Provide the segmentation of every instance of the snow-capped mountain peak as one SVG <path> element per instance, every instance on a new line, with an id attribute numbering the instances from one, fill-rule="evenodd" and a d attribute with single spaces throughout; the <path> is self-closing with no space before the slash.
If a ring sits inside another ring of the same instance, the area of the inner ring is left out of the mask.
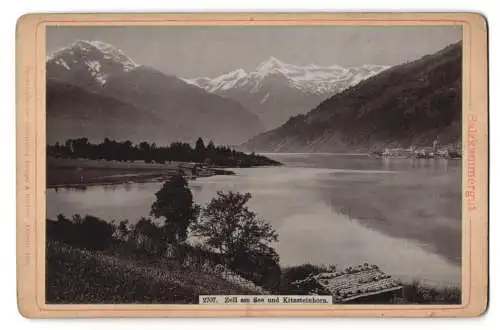
<path id="1" fill-rule="evenodd" d="M 47 65 L 55 66 L 59 66 L 61 70 L 65 70 L 70 72 L 88 75 L 100 85 L 104 85 L 108 76 L 113 73 L 130 71 L 140 66 L 136 62 L 129 57 L 120 49 L 112 45 L 99 41 L 77 40 L 69 46 L 59 49 L 47 56 Z"/>
<path id="2" fill-rule="evenodd" d="M 191 79 L 183 79 L 188 83 L 196 85 L 212 93 L 235 99 L 247 108 L 252 110 L 260 116 L 269 128 L 273 128 L 287 120 L 291 116 L 306 112 L 327 98 L 344 90 L 388 68 L 387 66 L 377 65 L 364 65 L 346 68 L 338 65 L 323 66 L 316 64 L 297 65 L 284 62 L 272 56 L 259 64 L 254 71 L 248 72 L 242 69 L 238 69 L 214 78 L 206 77 Z"/>
<path id="3" fill-rule="evenodd" d="M 230 72 L 222 75 L 213 79 L 202 77 L 190 79 L 183 79 L 188 83 L 201 87 L 210 92 L 213 92 L 227 90 L 233 88 L 239 82 L 243 79 L 245 79 L 248 75 L 246 71 L 240 68 Z"/>
<path id="4" fill-rule="evenodd" d="M 191 79 L 183 79 L 187 82 L 203 88 L 210 92 L 217 93 L 221 93 L 236 88 L 243 89 L 247 89 L 251 92 L 257 92 L 262 84 L 268 76 L 277 75 L 283 78 L 289 86 L 304 92 L 316 94 L 336 93 L 388 68 L 387 66 L 377 65 L 364 65 L 357 67 L 346 68 L 336 65 L 326 66 L 322 66 L 314 64 L 302 65 L 289 64 L 282 61 L 273 56 L 258 65 L 255 71 L 248 73 L 241 68 L 214 78 L 203 77 Z"/>
<path id="5" fill-rule="evenodd" d="M 270 58 L 258 65 L 256 70 L 258 73 L 265 74 L 270 73 L 274 71 L 281 71 L 285 69 L 286 64 L 282 62 L 273 56 L 270 57 Z"/>

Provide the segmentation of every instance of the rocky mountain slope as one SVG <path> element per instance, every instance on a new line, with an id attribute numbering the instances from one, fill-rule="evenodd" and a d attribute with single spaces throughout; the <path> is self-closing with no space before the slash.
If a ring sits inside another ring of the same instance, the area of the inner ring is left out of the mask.
<path id="1" fill-rule="evenodd" d="M 138 141 L 155 138 L 160 138 L 161 134 L 156 135 L 155 132 L 161 132 L 162 126 L 160 120 L 152 114 L 138 109 L 132 105 L 102 94 L 91 92 L 79 87 L 48 78 L 46 88 L 47 120 L 47 143 L 52 144 L 58 141 L 63 142 L 70 138 L 89 137 L 93 140 L 101 141 L 105 138 Z M 137 125 L 138 121 L 142 125 Z"/>
<path id="2" fill-rule="evenodd" d="M 292 118 L 279 128 L 264 133 L 249 140 L 244 146 L 248 150 L 288 152 L 293 151 L 315 152 L 320 151 L 333 152 L 356 151 L 366 151 L 388 147 L 419 145 L 431 145 L 436 136 L 441 144 L 460 142 L 461 132 L 461 91 L 462 43 L 456 43 L 434 54 L 425 56 L 418 60 L 393 67 L 327 99 L 305 115 L 299 115 Z"/>
<path id="3" fill-rule="evenodd" d="M 139 136 L 162 144 L 177 141 L 193 142 L 199 136 L 219 144 L 239 144 L 256 134 L 263 131 L 263 127 L 257 115 L 246 109 L 236 101 L 208 92 L 203 89 L 149 67 L 137 64 L 122 51 L 113 46 L 97 41 L 84 41 L 80 40 L 49 55 L 46 63 L 48 88 L 56 97 L 47 102 L 47 126 L 59 129 L 48 134 L 64 139 L 70 137 L 66 132 L 74 132 L 73 127 L 81 127 L 77 130 L 90 139 L 98 139 L 112 132 L 120 139 Z M 67 86 L 79 87 L 78 91 Z M 66 101 L 64 93 L 69 93 Z"/>
<path id="4" fill-rule="evenodd" d="M 105 43 L 98 41 L 90 41 L 78 40 L 71 45 L 58 50 L 48 56 L 46 63 L 47 78 L 58 79 L 72 84 L 78 86 L 98 91 L 98 87 L 103 86 L 109 77 L 122 72 L 127 72 L 135 69 L 140 66 L 119 49 Z"/>
<path id="5" fill-rule="evenodd" d="M 261 63 L 254 72 L 246 72 L 242 68 L 214 78 L 203 77 L 184 80 L 189 83 L 201 87 L 210 92 L 237 100 L 244 106 L 259 115 L 267 128 L 274 128 L 282 124 L 291 116 L 304 113 L 316 106 L 323 100 L 348 88 L 386 69 L 386 66 L 374 65 L 366 65 L 358 67 L 345 68 L 338 66 L 319 66 L 313 64 L 302 66 L 285 63 L 273 57 Z"/>

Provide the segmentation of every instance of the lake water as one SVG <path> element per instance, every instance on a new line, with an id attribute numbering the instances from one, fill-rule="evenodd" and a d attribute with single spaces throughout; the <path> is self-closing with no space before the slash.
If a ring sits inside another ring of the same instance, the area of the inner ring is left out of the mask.
<path id="1" fill-rule="evenodd" d="M 238 175 L 198 178 L 190 183 L 196 202 L 203 205 L 213 197 L 217 190 L 247 192 L 252 194 L 250 207 L 273 225 L 279 235 L 279 241 L 276 245 L 283 266 L 307 263 L 320 264 L 355 265 L 366 262 L 376 264 L 395 277 L 405 280 L 417 279 L 431 284 L 452 285 L 460 283 L 461 234 L 461 163 L 457 160 L 407 159 L 380 159 L 362 155 L 308 154 L 267 154 L 272 158 L 283 162 L 286 166 L 245 169 L 233 169 Z M 132 223 L 142 216 L 147 216 L 155 194 L 162 184 L 157 182 L 88 187 L 84 190 L 66 189 L 48 189 L 47 194 L 47 217 L 54 218 L 60 213 L 70 216 L 74 214 L 90 214 L 109 220 L 129 219 Z"/>

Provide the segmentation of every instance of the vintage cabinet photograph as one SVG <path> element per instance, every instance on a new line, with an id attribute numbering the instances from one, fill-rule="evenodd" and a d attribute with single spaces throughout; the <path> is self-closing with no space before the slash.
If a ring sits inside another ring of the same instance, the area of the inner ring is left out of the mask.
<path id="1" fill-rule="evenodd" d="M 39 92 L 32 116 L 36 121 L 36 169 L 37 221 L 30 229 L 36 232 L 37 264 L 38 302 L 58 311 L 92 305 L 157 306 L 187 308 L 241 308 L 244 303 L 260 309 L 304 306 L 322 309 L 338 306 L 355 311 L 359 306 L 394 309 L 396 304 L 404 315 L 417 308 L 456 313 L 473 299 L 485 303 L 485 287 L 470 278 L 485 278 L 486 249 L 471 237 L 471 216 L 486 225 L 484 193 L 486 160 L 486 108 L 477 108 L 471 116 L 469 105 L 484 102 L 472 92 L 487 83 L 481 53 L 471 53 L 471 45 L 485 36 L 467 21 L 479 22 L 476 16 L 453 17 L 425 15 L 412 21 L 410 16 L 374 15 L 372 20 L 334 21 L 322 24 L 312 15 L 310 24 L 297 13 L 287 25 L 266 20 L 267 16 L 226 16 L 198 21 L 189 15 L 172 24 L 140 23 L 134 23 L 98 22 L 83 15 L 68 23 L 58 14 L 43 24 L 32 46 L 38 67 L 33 69 L 31 79 Z M 471 262 L 476 262 L 476 276 L 471 275 Z M 231 18 L 242 18 L 243 23 L 231 22 Z"/>

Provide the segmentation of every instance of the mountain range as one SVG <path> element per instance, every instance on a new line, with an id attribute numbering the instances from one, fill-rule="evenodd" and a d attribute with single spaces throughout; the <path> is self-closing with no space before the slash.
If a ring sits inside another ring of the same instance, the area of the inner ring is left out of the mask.
<path id="1" fill-rule="evenodd" d="M 337 65 L 329 66 L 320 66 L 313 64 L 303 66 L 285 63 L 271 56 L 268 60 L 264 61 L 253 72 L 247 72 L 241 68 L 214 78 L 202 77 L 184 80 L 189 83 L 205 89 L 209 92 L 236 100 L 259 116 L 267 129 L 275 128 L 284 123 L 292 116 L 305 113 L 327 98 L 340 92 L 388 68 L 387 66 L 377 65 L 368 65 L 346 68 Z"/>
<path id="2" fill-rule="evenodd" d="M 176 141 L 194 142 L 198 136 L 219 144 L 239 144 L 265 129 L 256 115 L 236 101 L 220 96 L 188 83 L 177 77 L 163 73 L 153 68 L 138 64 L 116 47 L 102 42 L 80 40 L 49 55 L 46 62 L 47 90 L 47 141 L 51 143 L 75 137 L 85 136 L 92 140 L 101 140 L 105 137 L 120 139 L 143 140 L 153 140 L 157 143 L 164 144 Z"/>
<path id="3" fill-rule="evenodd" d="M 354 86 L 326 99 L 308 113 L 291 117 L 286 123 L 279 127 L 261 134 L 251 139 L 242 146 L 246 149 L 256 151 L 291 152 L 343 152 L 379 150 L 385 147 L 408 147 L 412 145 L 430 146 L 437 137 L 440 144 L 456 144 L 461 142 L 461 87 L 462 65 L 462 42 L 449 46 L 434 54 L 425 56 L 418 60 L 395 66 L 361 82 Z"/>
<path id="4" fill-rule="evenodd" d="M 461 43 L 451 45 L 437 53 L 390 68 L 378 65 L 365 65 L 348 68 L 338 66 L 298 65 L 284 63 L 273 57 L 263 62 L 252 73 L 239 69 L 215 78 L 180 78 L 137 63 L 118 48 L 102 42 L 80 40 L 49 55 L 46 62 L 47 88 L 47 142 L 52 143 L 82 136 L 98 142 L 105 137 L 122 140 L 129 139 L 135 142 L 147 140 L 162 144 L 178 141 L 192 142 L 199 137 L 221 144 L 242 145 L 245 149 L 253 151 L 311 152 L 326 151 L 331 152 L 364 151 L 393 146 L 430 145 L 437 136 L 440 143 L 459 143 L 461 134 Z"/>

